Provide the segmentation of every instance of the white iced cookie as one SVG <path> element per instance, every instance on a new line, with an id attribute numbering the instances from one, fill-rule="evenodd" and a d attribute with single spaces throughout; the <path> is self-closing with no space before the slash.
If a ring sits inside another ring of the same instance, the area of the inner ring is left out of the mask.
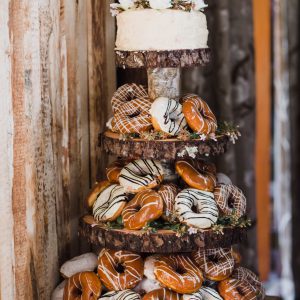
<path id="1" fill-rule="evenodd" d="M 154 188 L 159 185 L 162 181 L 164 177 L 164 173 L 163 168 L 160 162 L 153 160 L 144 160 L 136 160 L 130 163 L 124 167 L 120 173 L 119 178 L 120 185 L 124 188 L 125 192 L 130 193 L 137 193 L 145 190 Z"/>
<path id="2" fill-rule="evenodd" d="M 101 297 L 98 299 L 109 300 L 140 300 L 141 298 L 141 296 L 137 293 L 131 290 L 124 290 L 122 291 L 112 291 L 105 294 Z"/>
<path id="3" fill-rule="evenodd" d="M 145 278 L 133 289 L 138 293 L 148 293 L 154 290 L 162 288 L 158 281 L 154 281 L 147 278 Z"/>
<path id="4" fill-rule="evenodd" d="M 159 131 L 162 131 L 172 136 L 175 136 L 179 134 L 181 130 L 187 126 L 187 123 L 184 116 L 182 112 L 182 105 L 178 102 L 172 99 L 164 97 L 158 97 L 153 103 L 150 110 L 150 113 L 152 117 L 152 123 L 154 128 Z"/>
<path id="5" fill-rule="evenodd" d="M 216 202 L 215 202 L 213 193 L 190 188 L 184 190 L 178 194 L 175 200 L 175 212 L 177 216 L 181 222 L 194 227 L 202 229 L 210 228 L 214 224 L 216 223 L 219 215 L 219 213 Z M 197 212 L 193 212 L 193 207 L 196 207 Z"/>
<path id="6" fill-rule="evenodd" d="M 52 293 L 51 298 L 51 300 L 63 300 L 64 292 L 64 290 L 67 280 L 65 280 L 59 284 Z"/>
<path id="7" fill-rule="evenodd" d="M 209 287 L 202 287 L 199 291 L 193 294 L 187 295 L 189 294 L 183 295 L 182 300 L 223 300 L 222 298 L 217 291 Z"/>
<path id="8" fill-rule="evenodd" d="M 217 183 L 220 184 L 230 184 L 231 186 L 232 182 L 231 179 L 225 174 L 223 173 L 217 173 Z"/>
<path id="9" fill-rule="evenodd" d="M 95 219 L 100 222 L 111 221 L 115 220 L 120 216 L 122 211 L 126 204 L 128 199 L 122 186 L 115 184 L 105 189 L 98 197 L 93 206 L 93 214 Z"/>
<path id="10" fill-rule="evenodd" d="M 65 278 L 69 278 L 76 274 L 81 272 L 94 271 L 97 267 L 98 263 L 98 259 L 96 255 L 93 253 L 87 253 L 76 257 L 66 262 L 61 266 L 60 271 L 61 275 Z"/>

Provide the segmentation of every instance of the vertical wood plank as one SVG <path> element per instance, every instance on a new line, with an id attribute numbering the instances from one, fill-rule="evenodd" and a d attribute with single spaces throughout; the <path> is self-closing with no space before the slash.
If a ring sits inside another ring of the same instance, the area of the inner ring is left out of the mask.
<path id="1" fill-rule="evenodd" d="M 274 59 L 274 127 L 274 221 L 278 234 L 278 239 L 281 268 L 281 281 L 280 290 L 283 291 L 281 295 L 287 299 L 295 299 L 295 294 L 292 264 L 292 245 L 294 241 L 292 239 L 292 219 L 291 158 L 292 149 L 291 148 L 291 132 L 290 97 L 289 86 L 290 82 L 289 63 L 290 54 L 289 53 L 288 28 L 287 22 L 288 14 L 288 7 L 292 4 L 285 0 L 282 1 L 274 0 L 274 25 L 273 29 Z"/>
<path id="2" fill-rule="evenodd" d="M 0 233 L 1 231 L 0 240 L 0 299 L 15 299 L 14 265 L 14 243 L 12 238 L 13 234 L 13 222 L 12 203 L 10 200 L 12 197 L 13 171 L 12 165 L 13 149 L 13 116 L 12 112 L 11 67 L 11 51 L 9 31 L 9 0 L 0 1 L 0 26 L 1 30 L 0 39 L 0 81 L 1 85 L 0 92 L 0 111 L 1 115 L 0 122 L 0 172 L 0 192 L 2 199 L 0 202 Z"/>
<path id="3" fill-rule="evenodd" d="M 104 153 L 99 154 L 98 141 L 98 135 L 105 127 L 111 109 L 110 100 L 116 84 L 113 47 L 114 43 L 114 21 L 112 17 L 109 17 L 109 5 L 110 1 L 106 0 L 88 0 L 88 37 L 89 69 L 89 105 L 90 127 L 90 148 L 91 182 L 96 182 L 97 173 L 102 174 L 107 161 L 107 155 Z"/>
<path id="4" fill-rule="evenodd" d="M 260 276 L 262 280 L 267 280 L 270 269 L 270 249 L 271 227 L 270 183 L 271 165 L 270 157 L 271 135 L 271 44 L 271 1 L 253 0 L 254 26 L 255 57 L 256 77 L 256 151 L 256 160 L 255 164 L 256 168 L 256 195 L 257 217 L 257 237 L 258 265 Z"/>

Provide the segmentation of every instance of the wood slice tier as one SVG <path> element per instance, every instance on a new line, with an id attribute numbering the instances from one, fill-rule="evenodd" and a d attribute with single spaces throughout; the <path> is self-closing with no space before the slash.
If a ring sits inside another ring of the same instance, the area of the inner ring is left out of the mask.
<path id="1" fill-rule="evenodd" d="M 202 48 L 204 49 L 183 50 L 161 51 L 116 51 L 116 63 L 118 67 L 127 68 L 174 68 L 183 67 L 202 66 L 206 65 L 210 62 L 211 50 L 208 48 Z"/>
<path id="2" fill-rule="evenodd" d="M 133 231 L 122 229 L 109 229 L 97 223 L 91 215 L 81 217 L 80 221 L 79 230 L 80 235 L 86 238 L 92 244 L 98 248 L 107 248 L 115 250 L 126 250 L 141 253 L 165 253 L 190 252 L 200 248 L 229 247 L 234 244 L 242 242 L 246 239 L 246 229 L 228 227 L 224 229 L 224 235 L 218 234 L 211 230 L 207 230 L 193 234 L 186 233 L 178 237 L 175 232 L 170 230 L 160 230 L 155 233 L 151 233 L 140 231 Z"/>
<path id="3" fill-rule="evenodd" d="M 191 157 L 193 158 L 200 158 L 204 156 L 219 155 L 225 153 L 230 143 L 228 136 L 224 136 L 218 137 L 217 141 L 211 140 L 206 141 L 196 140 L 185 141 L 174 139 L 155 140 L 151 141 L 140 139 L 127 139 L 125 140 L 121 139 L 120 135 L 107 130 L 104 134 L 100 134 L 99 139 L 100 145 L 107 153 L 121 157 L 125 157 L 135 159 L 143 158 L 146 159 L 156 159 L 173 160 L 185 158 L 191 158 L 188 152 L 187 149 L 191 149 L 191 147 L 196 147 L 197 149 L 196 157 Z"/>

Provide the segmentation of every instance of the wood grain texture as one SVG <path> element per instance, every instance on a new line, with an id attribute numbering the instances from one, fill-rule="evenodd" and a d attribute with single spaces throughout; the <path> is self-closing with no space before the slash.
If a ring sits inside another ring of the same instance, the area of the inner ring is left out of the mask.
<path id="1" fill-rule="evenodd" d="M 246 238 L 246 229 L 228 227 L 224 229 L 224 235 L 215 233 L 210 230 L 204 230 L 195 234 L 186 233 L 178 237 L 175 232 L 168 230 L 159 230 L 155 233 L 148 233 L 141 231 L 133 231 L 122 229 L 123 230 L 105 228 L 100 225 L 94 220 L 93 216 L 86 216 L 81 218 L 80 223 L 80 234 L 86 238 L 90 243 L 95 245 L 98 248 L 104 247 L 117 250 L 126 250 L 141 253 L 165 253 L 190 252 L 201 248 L 230 247 L 231 245 L 243 242 Z"/>
<path id="2" fill-rule="evenodd" d="M 118 67 L 123 68 L 173 68 L 182 67 L 203 66 L 209 63 L 210 59 L 210 53 L 211 53 L 209 48 L 202 48 L 204 49 L 184 50 L 160 51 L 116 51 L 116 62 Z"/>
<path id="3" fill-rule="evenodd" d="M 293 264 L 292 264 L 295 287 L 295 295 L 296 299 L 300 298 L 300 263 L 299 254 L 300 237 L 299 233 L 300 223 L 299 215 L 300 207 L 300 202 L 298 197 L 300 193 L 300 185 L 298 184 L 298 180 L 300 173 L 300 140 L 299 136 L 300 120 L 300 105 L 299 101 L 300 91 L 300 28 L 300 2 L 296 0 L 291 0 L 287 10 L 287 24 L 288 30 L 287 30 L 289 49 L 289 84 L 290 104 L 290 108 L 289 110 L 291 118 L 291 150 L 292 182 L 291 181 L 292 189 L 292 248 Z"/>
<path id="4" fill-rule="evenodd" d="M 282 266 L 281 277 L 281 290 L 287 291 L 287 299 L 295 299 L 295 288 L 292 265 L 292 247 L 293 243 L 292 236 L 292 206 L 291 171 L 292 167 L 291 156 L 291 127 L 290 108 L 291 104 L 290 91 L 290 86 L 289 61 L 290 57 L 288 39 L 288 23 L 287 25 L 289 1 L 275 1 L 273 7 L 273 18 L 274 22 L 273 33 L 273 58 L 274 104 L 274 139 L 273 144 L 274 158 L 274 221 L 278 234 L 278 241 L 280 260 Z M 284 297 L 284 292 L 280 294 Z"/>
<path id="5" fill-rule="evenodd" d="M 110 98 L 115 90 L 116 80 L 114 71 L 115 67 L 113 63 L 114 27 L 113 18 L 106 18 L 109 14 L 109 1 L 97 0 L 89 0 L 88 29 L 88 47 L 89 79 L 89 102 L 90 132 L 91 181 L 95 183 L 97 175 L 100 178 L 103 174 L 108 159 L 105 153 L 99 153 L 99 150 L 97 141 L 98 133 L 104 130 L 107 121 L 111 112 Z"/>
<path id="6" fill-rule="evenodd" d="M 124 140 L 120 138 L 120 135 L 109 131 L 107 131 L 99 136 L 100 147 L 106 152 L 120 157 L 136 159 L 142 158 L 147 159 L 154 159 L 173 160 L 187 158 L 185 159 L 196 158 L 200 159 L 206 157 L 219 155 L 225 153 L 231 143 L 228 136 L 220 136 L 217 141 L 210 140 L 208 141 L 193 140 L 189 141 L 183 141 L 176 139 L 159 140 L 149 141 L 141 139 L 128 139 Z M 192 149 L 196 150 L 196 153 L 192 152 L 188 152 Z"/>
<path id="7" fill-rule="evenodd" d="M 0 223 L 0 299 L 48 300 L 59 279 L 58 267 L 64 261 L 79 253 L 82 248 L 78 238 L 78 220 L 83 208 L 83 200 L 91 186 L 92 166 L 95 171 L 96 158 L 89 155 L 91 144 L 97 145 L 97 137 L 99 130 L 90 125 L 91 114 L 95 112 L 89 101 L 89 96 L 93 95 L 96 103 L 100 99 L 104 104 L 107 100 L 107 90 L 113 88 L 114 74 L 110 71 L 108 76 L 112 76 L 108 89 L 105 84 L 98 90 L 97 83 L 90 85 L 90 69 L 101 71 L 105 64 L 95 60 L 89 69 L 88 60 L 94 49 L 88 47 L 89 27 L 88 20 L 92 1 L 45 0 L 37 1 L 21 0 L 3 0 L 0 4 L 0 25 L 1 29 L 0 42 L 1 115 L 0 178 L 0 191 L 5 200 L 0 203 L 1 218 Z M 92 26 L 92 30 L 107 17 L 108 12 L 104 12 Z M 105 36 L 97 42 L 102 46 L 101 50 L 106 51 Z M 95 38 L 97 32 L 93 30 Z"/>
<path id="8" fill-rule="evenodd" d="M 0 233 L 1 231 L 0 240 L 0 299 L 14 299 L 15 293 L 15 282 L 13 266 L 14 266 L 14 240 L 12 239 L 13 233 L 13 221 L 12 202 L 9 200 L 12 199 L 13 173 L 12 159 L 13 155 L 13 117 L 11 97 L 12 97 L 11 76 L 12 72 L 11 59 L 11 53 L 9 19 L 9 1 L 0 1 L 0 26 L 1 30 L 0 39 L 0 81 L 1 85 L 0 92 L 0 111 L 1 115 L 0 122 L 0 137 L 1 141 L 0 146 L 0 192 L 2 199 L 0 202 Z"/>
<path id="9" fill-rule="evenodd" d="M 267 280 L 270 271 L 271 249 L 271 211 L 270 194 L 271 168 L 270 154 L 271 142 L 271 69 L 271 1 L 264 1 L 254 0 L 253 4 L 254 22 L 255 57 L 256 79 L 256 160 L 255 164 L 256 184 L 257 229 L 258 268 L 262 280 Z"/>
<path id="10" fill-rule="evenodd" d="M 178 100 L 181 94 L 181 68 L 156 68 L 147 70 L 148 78 L 148 93 L 150 98 L 154 100 L 159 97 L 165 97 Z"/>

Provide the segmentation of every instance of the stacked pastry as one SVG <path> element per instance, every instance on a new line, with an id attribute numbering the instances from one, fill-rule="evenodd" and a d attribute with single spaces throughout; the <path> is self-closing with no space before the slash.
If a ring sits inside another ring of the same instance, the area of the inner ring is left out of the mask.
<path id="1" fill-rule="evenodd" d="M 160 219 L 170 222 L 180 222 L 196 229 L 204 229 L 211 228 L 217 221 L 219 216 L 230 216 L 235 215 L 238 219 L 246 214 L 246 199 L 241 190 L 232 184 L 229 178 L 217 176 L 215 165 L 203 160 L 190 161 L 184 160 L 175 162 L 175 169 L 181 180 L 165 183 L 164 178 L 166 172 L 165 167 L 158 161 L 141 159 L 132 161 L 126 160 L 117 160 L 108 167 L 106 171 L 107 179 L 96 184 L 86 199 L 86 205 L 93 213 L 95 219 L 99 222 L 111 222 L 117 220 L 120 216 L 125 228 L 131 230 L 140 230 L 146 227 L 150 222 Z"/>
<path id="2" fill-rule="evenodd" d="M 125 84 L 116 91 L 111 102 L 114 116 L 108 123 L 108 127 L 114 132 L 124 134 L 129 134 L 133 133 L 138 134 L 152 130 L 160 131 L 164 133 L 168 136 L 178 136 L 183 130 L 187 129 L 200 135 L 207 136 L 216 132 L 217 128 L 217 120 L 207 103 L 198 96 L 192 94 L 182 97 L 179 102 L 175 100 L 164 97 L 160 97 L 152 101 L 143 87 L 136 84 Z"/>
<path id="3" fill-rule="evenodd" d="M 232 249 L 218 249 L 200 250 L 190 254 L 155 255 L 143 257 L 139 254 L 121 250 L 117 251 L 104 249 L 100 252 L 97 263 L 93 265 L 95 270 L 88 270 L 71 275 L 66 281 L 63 290 L 63 300 L 73 300 L 80 296 L 84 299 L 105 299 L 109 300 L 134 299 L 152 300 L 167 299 L 190 300 L 198 299 L 202 300 L 243 299 L 247 300 L 263 298 L 265 293 L 262 285 L 255 274 L 249 270 L 240 266 L 241 255 Z M 77 258 L 68 265 L 75 261 L 81 261 Z"/>

